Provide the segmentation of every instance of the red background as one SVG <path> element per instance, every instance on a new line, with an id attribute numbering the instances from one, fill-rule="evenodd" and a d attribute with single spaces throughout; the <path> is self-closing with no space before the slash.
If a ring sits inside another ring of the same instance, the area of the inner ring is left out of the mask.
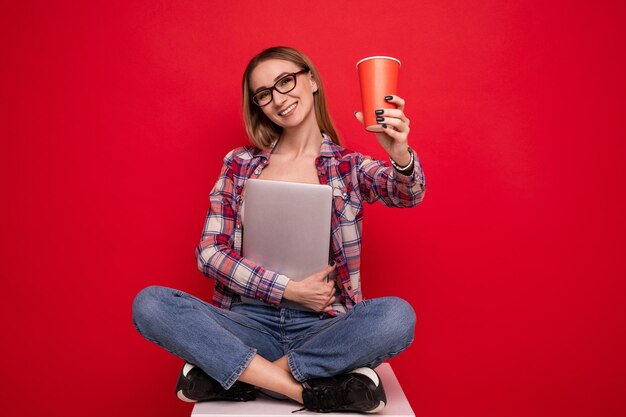
<path id="1" fill-rule="evenodd" d="M 247 142 L 241 123 L 240 77 L 249 58 L 266 47 L 283 43 L 302 49 L 317 64 L 327 88 L 331 111 L 348 147 L 384 158 L 372 135 L 363 131 L 351 114 L 360 107 L 354 62 L 365 56 L 384 53 L 403 60 L 399 87 L 412 122 L 410 140 L 423 162 L 429 186 L 423 205 L 411 210 L 392 210 L 379 205 L 366 207 L 363 249 L 363 278 L 366 297 L 399 294 L 412 303 L 419 318 L 414 346 L 391 362 L 418 416 L 620 416 L 626 414 L 626 290 L 624 173 L 625 7 L 620 1 L 332 1 L 309 2 L 125 1 L 4 2 L 0 13 L 2 52 L 2 146 L 0 166 L 3 195 L 1 275 L 4 283 L 2 300 L 1 413 L 12 416 L 186 416 L 192 407 L 177 400 L 172 392 L 181 361 L 139 337 L 131 324 L 130 303 L 140 289 L 151 284 L 172 286 L 210 299 L 211 283 L 197 271 L 193 254 L 224 153 Z"/>

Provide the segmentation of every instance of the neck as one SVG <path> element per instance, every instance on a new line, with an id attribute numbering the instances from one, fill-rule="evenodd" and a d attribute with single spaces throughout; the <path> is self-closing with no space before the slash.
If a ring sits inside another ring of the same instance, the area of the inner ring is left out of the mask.
<path id="1" fill-rule="evenodd" d="M 295 158 L 303 156 L 319 155 L 320 148 L 322 140 L 322 135 L 316 123 L 308 126 L 303 126 L 297 129 L 284 129 L 280 139 L 274 150 L 274 153 L 280 153 Z"/>

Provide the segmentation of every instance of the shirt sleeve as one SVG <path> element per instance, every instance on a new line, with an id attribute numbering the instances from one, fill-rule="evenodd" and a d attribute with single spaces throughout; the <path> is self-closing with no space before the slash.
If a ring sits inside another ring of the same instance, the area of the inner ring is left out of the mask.
<path id="1" fill-rule="evenodd" d="M 231 167 L 237 162 L 232 159 L 234 151 L 231 151 L 226 157 L 219 177 L 210 194 L 210 204 L 200 242 L 195 251 L 198 268 L 206 276 L 215 280 L 235 293 L 246 297 L 258 299 L 274 304 L 280 303 L 289 278 L 276 272 L 270 271 L 241 256 L 239 252 L 234 249 L 234 239 L 237 215 L 234 192 L 234 171 Z"/>
<path id="2" fill-rule="evenodd" d="M 385 205 L 393 207 L 412 207 L 420 203 L 423 199 L 426 188 L 426 184 L 424 174 L 418 157 L 415 153 L 414 158 L 414 169 L 411 175 L 403 175 L 397 171 L 388 163 L 365 156 L 359 155 L 357 171 L 358 175 L 360 191 L 365 201 L 372 203 L 379 200 Z"/>

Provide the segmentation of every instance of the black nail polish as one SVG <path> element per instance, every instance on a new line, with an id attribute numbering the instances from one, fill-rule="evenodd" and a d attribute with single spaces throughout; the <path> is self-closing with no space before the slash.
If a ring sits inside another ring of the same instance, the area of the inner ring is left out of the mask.
<path id="1" fill-rule="evenodd" d="M 384 112 L 384 110 L 380 109 L 376 110 L 375 109 L 375 114 L 380 115 L 382 115 Z"/>
<path id="2" fill-rule="evenodd" d="M 335 266 L 335 261 L 331 261 L 330 264 L 331 267 Z"/>
<path id="3" fill-rule="evenodd" d="M 386 129 L 387 127 L 387 125 L 386 124 L 382 124 L 382 127 Z"/>
<path id="4" fill-rule="evenodd" d="M 382 117 L 376 117 L 376 121 L 379 122 L 380 122 L 384 121 L 384 118 Z"/>
<path id="5" fill-rule="evenodd" d="M 386 96 L 384 99 L 387 101 L 392 100 L 393 98 L 393 96 Z"/>

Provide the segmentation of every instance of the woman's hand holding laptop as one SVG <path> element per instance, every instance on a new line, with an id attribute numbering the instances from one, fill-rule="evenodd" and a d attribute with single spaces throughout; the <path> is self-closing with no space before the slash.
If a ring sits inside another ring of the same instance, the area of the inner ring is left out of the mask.
<path id="1" fill-rule="evenodd" d="M 331 304 L 336 301 L 334 284 L 334 280 L 326 280 L 327 276 L 335 269 L 336 265 L 333 263 L 322 270 L 300 281 L 290 280 L 285 289 L 283 297 L 288 300 L 296 302 L 316 312 L 326 312 L 332 309 Z"/>

